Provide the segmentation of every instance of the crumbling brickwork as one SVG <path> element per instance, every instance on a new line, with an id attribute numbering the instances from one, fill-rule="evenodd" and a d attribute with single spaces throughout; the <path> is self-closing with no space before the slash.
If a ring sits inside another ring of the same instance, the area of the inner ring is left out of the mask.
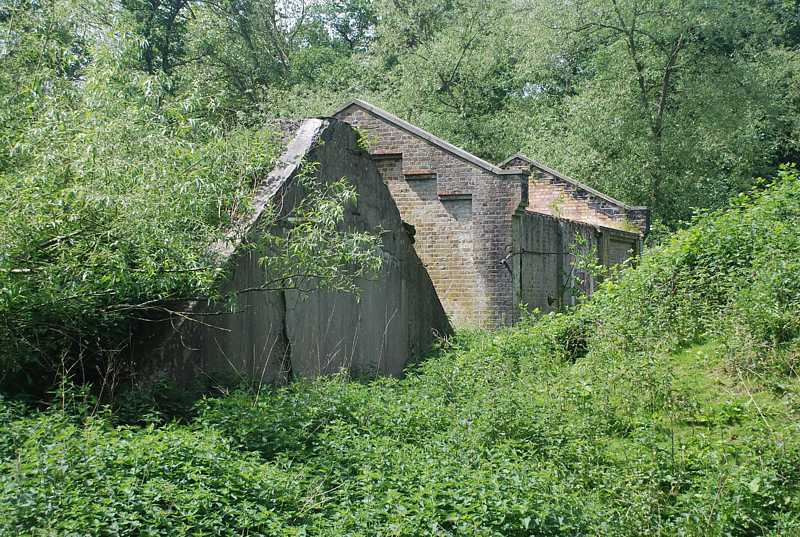
<path id="1" fill-rule="evenodd" d="M 365 134 L 369 150 L 405 221 L 415 227 L 415 249 L 426 267 L 444 308 L 457 326 L 494 327 L 511 322 L 525 296 L 519 290 L 519 272 L 524 264 L 514 263 L 525 226 L 534 225 L 523 217 L 529 211 L 555 220 L 561 218 L 582 222 L 584 233 L 591 234 L 591 225 L 622 229 L 625 246 L 638 242 L 638 220 L 631 223 L 628 218 L 639 215 L 633 209 L 574 182 L 518 154 L 499 166 L 492 165 L 364 101 L 351 101 L 334 114 L 336 118 L 352 124 Z M 537 283 L 555 289 L 564 279 L 559 271 L 569 270 L 569 259 L 564 262 L 563 255 L 558 263 L 543 262 L 541 277 L 553 280 L 553 284 Z M 536 300 L 530 307 L 548 305 L 547 293 L 527 296 Z M 558 244 L 565 249 L 570 241 L 564 238 Z M 560 295 L 550 301 L 556 304 L 564 303 Z M 630 255 L 626 250 L 615 257 Z M 546 227 L 537 226 L 542 234 Z M 531 240 L 528 232 L 524 241 Z"/>
<path id="2" fill-rule="evenodd" d="M 646 234 L 649 226 L 647 207 L 633 207 L 618 201 L 521 154 L 516 154 L 499 165 L 505 169 L 522 169 L 530 172 L 528 209 L 534 212 L 615 229 Z"/>

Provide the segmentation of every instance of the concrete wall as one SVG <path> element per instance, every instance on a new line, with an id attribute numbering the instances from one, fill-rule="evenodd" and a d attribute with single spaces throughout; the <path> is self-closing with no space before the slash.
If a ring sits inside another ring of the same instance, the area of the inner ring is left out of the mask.
<path id="1" fill-rule="evenodd" d="M 487 163 L 483 166 L 441 146 L 430 139 L 404 129 L 385 117 L 361 106 L 354 104 L 339 111 L 336 117 L 353 125 L 367 133 L 372 155 L 400 210 L 403 219 L 416 228 L 416 251 L 426 267 L 444 307 L 456 325 L 465 326 L 494 327 L 511 322 L 514 314 L 510 275 L 501 262 L 512 248 L 512 217 L 525 196 L 527 173 L 502 171 Z"/>
<path id="2" fill-rule="evenodd" d="M 639 256 L 640 239 L 637 234 L 554 217 L 529 211 L 515 215 L 514 221 L 514 250 L 510 264 L 514 282 L 514 302 L 545 312 L 553 311 L 564 305 L 574 305 L 576 300 L 576 291 L 591 294 L 596 284 L 592 276 L 577 269 L 572 251 L 593 257 L 600 264 L 609 266 L 620 263 L 633 256 Z"/>
<path id="3" fill-rule="evenodd" d="M 358 190 L 358 205 L 347 209 L 344 226 L 348 229 L 382 231 L 383 266 L 379 274 L 360 282 L 361 297 L 318 290 L 306 295 L 296 291 L 247 291 L 259 287 L 267 277 L 257 260 L 266 253 L 233 243 L 217 247 L 229 258 L 230 276 L 223 289 L 235 297 L 231 304 L 195 303 L 184 305 L 184 313 L 171 315 L 146 328 L 136 356 L 151 363 L 150 369 L 165 370 L 183 383 L 196 382 L 228 384 L 246 379 L 267 383 L 281 383 L 293 376 L 311 377 L 345 370 L 354 376 L 399 375 L 408 362 L 416 360 L 429 349 L 436 335 L 446 335 L 452 331 L 433 286 L 413 247 L 411 237 L 390 194 L 369 155 L 358 146 L 356 134 L 349 125 L 335 120 L 307 120 L 253 203 L 259 212 L 272 202 L 286 213 L 302 193 L 294 180 L 301 159 L 320 162 L 316 175 L 320 181 L 334 181 L 346 176 Z M 257 238 L 258 217 L 248 223 L 250 239 Z"/>

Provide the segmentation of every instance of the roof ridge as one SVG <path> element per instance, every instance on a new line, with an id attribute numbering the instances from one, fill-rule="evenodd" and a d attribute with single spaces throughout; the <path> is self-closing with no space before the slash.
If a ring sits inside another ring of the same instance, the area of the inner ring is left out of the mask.
<path id="1" fill-rule="evenodd" d="M 497 166 L 422 129 L 396 116 L 381 108 L 359 99 L 352 99 L 333 112 L 331 116 L 335 117 L 351 106 L 357 106 L 371 113 L 376 115 L 400 128 L 433 144 L 448 152 L 485 170 L 498 175 L 512 175 L 520 173 L 512 170 L 505 170 Z"/>

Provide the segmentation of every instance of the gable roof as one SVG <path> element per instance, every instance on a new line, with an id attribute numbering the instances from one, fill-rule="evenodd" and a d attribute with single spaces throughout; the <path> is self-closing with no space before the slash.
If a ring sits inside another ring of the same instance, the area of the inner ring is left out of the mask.
<path id="1" fill-rule="evenodd" d="M 524 161 L 534 167 L 561 180 L 602 200 L 619 207 L 627 211 L 629 210 L 638 211 L 647 210 L 646 206 L 631 206 L 624 203 L 598 191 L 539 162 L 521 153 L 517 153 L 512 155 L 499 164 L 500 167 L 504 167 L 514 159 L 519 159 Z"/>
<path id="2" fill-rule="evenodd" d="M 519 175 L 519 170 L 505 170 L 482 159 L 412 124 L 407 122 L 380 108 L 360 99 L 354 99 L 349 101 L 330 115 L 336 117 L 350 107 L 355 106 L 365 110 L 391 124 L 432 144 L 449 153 L 473 164 L 486 171 L 499 175 Z"/>

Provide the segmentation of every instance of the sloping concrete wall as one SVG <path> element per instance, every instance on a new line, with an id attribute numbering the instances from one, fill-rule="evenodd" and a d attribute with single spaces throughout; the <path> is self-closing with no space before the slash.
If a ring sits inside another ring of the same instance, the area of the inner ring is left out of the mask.
<path id="1" fill-rule="evenodd" d="M 334 120 L 325 132 L 324 143 L 318 144 L 310 154 L 311 159 L 323 163 L 318 174 L 322 180 L 330 181 L 345 177 L 354 179 L 358 193 L 358 206 L 347 212 L 345 219 L 347 227 L 364 230 L 382 229 L 382 272 L 374 278 L 362 281 L 360 302 L 354 296 L 321 291 L 304 298 L 296 292 L 286 292 L 287 332 L 292 348 L 292 363 L 294 371 L 304 376 L 314 376 L 335 371 L 344 366 L 356 376 L 399 375 L 408 360 L 418 358 L 430 348 L 434 334 L 445 335 L 451 331 L 447 318 L 428 274 L 414 249 L 411 238 L 389 191 L 368 154 L 358 146 L 354 130 L 346 123 Z"/>
<path id="2" fill-rule="evenodd" d="M 306 295 L 296 291 L 265 291 L 256 289 L 268 278 L 258 261 L 266 253 L 240 243 L 242 234 L 232 234 L 229 240 L 214 247 L 228 260 L 229 276 L 222 289 L 234 299 L 229 303 L 196 302 L 184 305 L 181 311 L 149 323 L 134 355 L 148 371 L 166 371 L 181 383 L 230 384 L 245 380 L 267 383 L 283 383 L 293 376 L 311 377 L 345 370 L 354 376 L 399 375 L 407 363 L 418 359 L 428 350 L 437 335 L 447 335 L 452 331 L 426 270 L 414 251 L 412 241 L 388 190 L 369 155 L 359 147 L 356 132 L 344 122 L 315 119 L 303 121 L 277 167 L 254 196 L 255 215 L 245 225 L 244 243 L 257 237 L 258 218 L 270 202 L 286 213 L 303 194 L 295 180 L 301 160 L 319 162 L 316 177 L 325 182 L 348 178 L 356 188 L 359 202 L 346 210 L 344 226 L 348 229 L 382 231 L 382 271 L 360 282 L 360 300 L 350 295 L 317 290 Z"/>

